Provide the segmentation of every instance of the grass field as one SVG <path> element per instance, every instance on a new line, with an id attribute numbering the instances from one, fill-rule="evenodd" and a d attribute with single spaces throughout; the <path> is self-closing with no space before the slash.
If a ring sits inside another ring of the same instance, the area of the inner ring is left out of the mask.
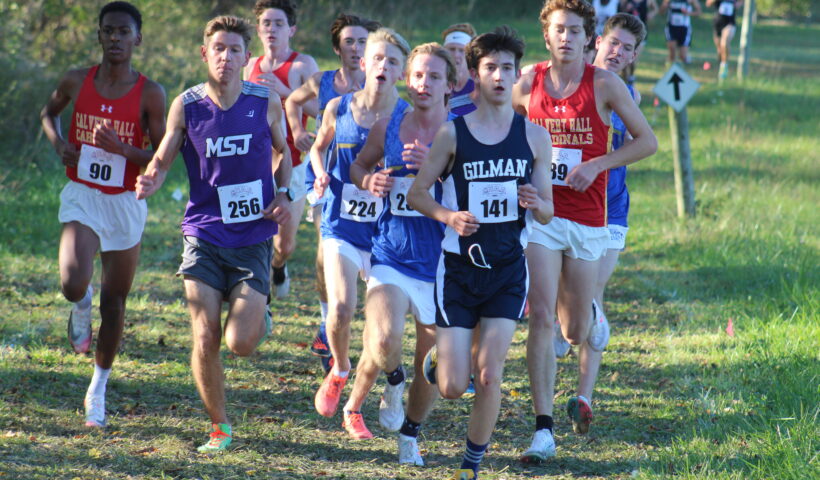
<path id="1" fill-rule="evenodd" d="M 569 478 L 820 479 L 820 240 L 820 174 L 818 168 L 820 104 L 820 25 L 760 24 L 756 30 L 751 76 L 745 83 L 715 84 L 716 71 L 698 68 L 705 60 L 715 63 L 708 19 L 697 20 L 691 73 L 703 85 L 688 107 L 698 217 L 683 222 L 676 218 L 671 151 L 665 106 L 654 107 L 651 87 L 663 72 L 665 51 L 661 24 L 655 24 L 638 72 L 644 110 L 660 141 L 659 153 L 629 169 L 632 204 L 628 247 L 609 289 L 606 307 L 613 331 L 596 390 L 596 418 L 589 436 L 575 436 L 561 408 L 575 389 L 577 356 L 560 361 L 556 400 L 557 458 L 541 467 L 522 466 L 516 459 L 529 443 L 533 426 L 525 362 L 526 323 L 518 328 L 508 360 L 500 419 L 480 477 L 486 479 Z M 289 267 L 293 278 L 290 299 L 275 303 L 274 335 L 251 358 L 242 359 L 224 352 L 230 414 L 236 433 L 235 450 L 213 458 L 196 454 L 195 447 L 206 438 L 208 423 L 189 372 L 190 335 L 180 279 L 173 277 L 181 249 L 178 225 L 185 204 L 170 197 L 175 188 L 187 193 L 184 167 L 178 161 L 162 192 L 152 198 L 138 275 L 129 301 L 124 342 L 109 383 L 107 401 L 110 426 L 104 433 L 82 428 L 82 400 L 93 366 L 93 356 L 73 354 L 64 336 L 69 307 L 60 294 L 57 268 L 58 194 L 65 181 L 55 155 L 45 143 L 27 145 L 25 158 L 5 159 L 0 182 L 0 478 L 29 479 L 422 479 L 445 478 L 461 457 L 470 398 L 440 402 L 421 434 L 426 468 L 397 466 L 394 435 L 379 429 L 376 410 L 383 379 L 365 406 L 365 419 L 378 438 L 365 442 L 349 440 L 340 427 L 341 416 L 328 420 L 315 413 L 311 400 L 323 373 L 307 347 L 320 316 L 312 283 L 314 246 L 313 229 L 302 223 L 298 250 Z M 528 60 L 538 60 L 544 54 L 534 16 L 513 23 L 528 38 Z M 358 335 L 362 325 L 360 313 L 353 325 Z"/>

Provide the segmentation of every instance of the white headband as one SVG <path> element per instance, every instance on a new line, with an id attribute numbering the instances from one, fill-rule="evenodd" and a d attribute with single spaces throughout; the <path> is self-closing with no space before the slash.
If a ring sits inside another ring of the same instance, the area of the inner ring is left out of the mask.
<path id="1" fill-rule="evenodd" d="M 452 43 L 463 45 L 467 45 L 471 40 L 471 36 L 464 32 L 460 31 L 453 31 L 446 36 L 444 40 L 444 45 Z"/>

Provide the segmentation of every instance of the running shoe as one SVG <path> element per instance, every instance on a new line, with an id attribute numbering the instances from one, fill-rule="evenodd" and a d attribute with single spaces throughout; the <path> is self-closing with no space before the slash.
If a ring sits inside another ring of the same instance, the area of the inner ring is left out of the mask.
<path id="1" fill-rule="evenodd" d="M 334 359 L 331 355 L 326 357 L 319 357 L 320 360 L 325 374 L 327 375 L 329 373 L 333 366 L 335 362 L 334 363 Z"/>
<path id="2" fill-rule="evenodd" d="M 466 395 L 475 395 L 476 391 L 475 390 L 475 386 L 474 377 L 472 374 L 470 377 L 470 381 L 467 388 L 464 393 Z"/>
<path id="3" fill-rule="evenodd" d="M 349 412 L 345 411 L 343 415 L 343 421 L 342 426 L 348 433 L 352 439 L 360 440 L 373 438 L 373 435 L 365 425 L 362 414 L 359 412 Z"/>
<path id="4" fill-rule="evenodd" d="M 197 448 L 197 451 L 201 453 L 215 453 L 222 452 L 227 450 L 232 441 L 232 435 L 231 426 L 227 424 L 212 424 L 213 431 L 210 434 L 210 439 L 207 443 L 202 445 Z"/>
<path id="5" fill-rule="evenodd" d="M 272 330 L 272 315 L 269 304 L 265 309 L 264 320 L 265 332 L 260 338 L 257 344 L 257 348 L 263 343 L 270 334 Z"/>
<path id="6" fill-rule="evenodd" d="M 287 268 L 287 263 L 281 268 L 273 267 L 272 282 L 275 298 L 279 299 L 283 299 L 287 297 L 289 293 L 290 281 Z"/>
<path id="7" fill-rule="evenodd" d="M 454 475 L 449 480 L 475 480 L 477 477 L 475 472 L 471 469 L 459 469 L 454 472 Z"/>
<path id="8" fill-rule="evenodd" d="M 402 397 L 406 382 L 404 381 L 395 386 L 388 383 L 385 387 L 379 406 L 379 422 L 382 427 L 389 431 L 394 432 L 400 429 L 405 416 L 402 401 Z"/>
<path id="9" fill-rule="evenodd" d="M 431 384 L 436 384 L 437 351 L 434 345 L 428 352 L 425 356 L 423 364 L 423 373 L 426 380 Z"/>
<path id="10" fill-rule="evenodd" d="M 554 325 L 554 332 L 553 343 L 555 355 L 558 358 L 562 358 L 566 356 L 571 349 L 571 344 L 567 341 L 563 335 L 561 328 L 560 322 L 556 319 Z"/>
<path id="11" fill-rule="evenodd" d="M 567 412 L 573 426 L 573 431 L 578 434 L 586 434 L 589 430 L 590 425 L 593 418 L 593 414 L 592 409 L 588 401 L 582 396 L 577 396 L 569 399 L 567 406 Z"/>
<path id="12" fill-rule="evenodd" d="M 424 466 L 424 462 L 417 443 L 417 438 L 399 434 L 398 437 L 398 446 L 399 464 L 410 464 L 418 466 Z"/>
<path id="13" fill-rule="evenodd" d="M 725 63 L 721 63 L 719 69 L 719 80 L 723 81 L 724 80 L 728 78 L 728 65 Z"/>
<path id="14" fill-rule="evenodd" d="M 530 448 L 522 455 L 520 459 L 522 463 L 531 464 L 539 464 L 555 456 L 556 452 L 555 442 L 552 434 L 550 430 L 546 429 L 537 430 L 533 436 L 532 442 Z"/>
<path id="15" fill-rule="evenodd" d="M 326 325 L 323 321 L 320 325 L 311 345 L 310 350 L 313 354 L 322 357 L 326 357 L 331 355 L 331 352 L 326 332 Z"/>
<path id="16" fill-rule="evenodd" d="M 322 383 L 315 396 L 314 403 L 316 409 L 319 414 L 326 417 L 332 417 L 336 412 L 342 391 L 347 381 L 347 377 L 341 377 L 335 374 L 331 371 L 325 378 Z"/>
<path id="17" fill-rule="evenodd" d="M 598 352 L 602 352 L 608 344 L 610 336 L 610 329 L 608 321 L 602 309 L 598 306 L 596 301 L 593 300 L 592 305 L 594 322 L 589 335 L 587 342 L 592 349 Z"/>
<path id="18" fill-rule="evenodd" d="M 89 351 L 92 341 L 91 316 L 92 314 L 92 305 L 91 298 L 94 290 L 89 284 L 85 298 L 79 302 L 73 304 L 68 321 L 67 332 L 70 343 L 76 353 L 85 353 Z M 81 307 L 79 304 L 88 298 L 87 307 Z"/>
<path id="19" fill-rule="evenodd" d="M 85 426 L 95 428 L 104 428 L 106 425 L 105 412 L 105 399 L 104 395 L 87 394 L 84 400 L 85 414 Z"/>

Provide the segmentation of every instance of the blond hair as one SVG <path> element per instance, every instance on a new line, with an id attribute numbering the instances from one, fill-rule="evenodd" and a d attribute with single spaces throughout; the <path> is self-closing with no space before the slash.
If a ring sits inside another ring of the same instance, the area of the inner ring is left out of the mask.
<path id="1" fill-rule="evenodd" d="M 247 50 L 248 45 L 251 40 L 254 29 L 250 23 L 243 19 L 232 15 L 222 15 L 211 19 L 207 24 L 204 31 L 204 44 L 208 44 L 209 39 L 216 33 L 221 31 L 238 34 L 243 38 L 245 49 Z"/>
<path id="2" fill-rule="evenodd" d="M 410 48 L 408 43 L 402 36 L 392 29 L 385 27 L 381 27 L 368 35 L 367 42 L 367 46 L 379 42 L 384 42 L 392 45 L 398 48 L 402 53 L 405 60 L 410 52 Z"/>
<path id="3" fill-rule="evenodd" d="M 455 65 L 451 54 L 437 42 L 430 42 L 416 46 L 410 53 L 407 59 L 407 73 L 409 74 L 410 65 L 415 57 L 419 55 L 429 55 L 441 58 L 446 63 L 446 80 L 449 85 L 455 85 L 457 82 L 457 74 Z"/>

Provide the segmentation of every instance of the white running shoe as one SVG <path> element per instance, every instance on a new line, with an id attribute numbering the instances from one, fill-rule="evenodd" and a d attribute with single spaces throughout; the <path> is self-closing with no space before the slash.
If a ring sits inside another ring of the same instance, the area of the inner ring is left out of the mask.
<path id="1" fill-rule="evenodd" d="M 530 448 L 521 456 L 521 462 L 531 464 L 539 464 L 556 455 L 556 450 L 555 442 L 552 434 L 548 428 L 535 431 Z"/>
<path id="2" fill-rule="evenodd" d="M 610 336 L 610 329 L 608 321 L 602 309 L 598 306 L 596 301 L 594 299 L 592 303 L 593 311 L 593 316 L 594 322 L 589 335 L 587 342 L 594 351 L 602 352 L 608 344 Z"/>
<path id="3" fill-rule="evenodd" d="M 87 394 L 84 401 L 86 418 L 85 427 L 103 428 L 106 426 L 105 411 L 105 397 L 102 395 Z"/>
<path id="4" fill-rule="evenodd" d="M 91 299 L 93 292 L 91 285 L 89 284 L 85 298 L 79 302 L 73 304 L 68 322 L 67 332 L 70 343 L 76 353 L 85 353 L 89 351 L 92 341 L 91 318 L 93 305 Z M 87 299 L 87 306 L 83 307 L 79 305 Z"/>
<path id="5" fill-rule="evenodd" d="M 415 437 L 410 437 L 399 433 L 398 440 L 399 462 L 401 464 L 410 464 L 418 466 L 424 466 L 424 462 L 422 457 Z"/>
<path id="6" fill-rule="evenodd" d="M 290 279 L 287 267 L 287 264 L 285 264 L 284 269 L 284 280 L 278 284 L 273 281 L 273 277 L 271 280 L 274 288 L 274 293 L 276 298 L 280 300 L 286 298 L 289 294 L 290 283 Z"/>
<path id="7" fill-rule="evenodd" d="M 566 356 L 569 352 L 571 348 L 571 344 L 569 344 L 563 335 L 561 328 L 560 322 L 556 318 L 554 325 L 554 332 L 553 343 L 555 355 L 558 358 L 562 358 Z"/>
<path id="8" fill-rule="evenodd" d="M 402 381 L 400 384 L 393 386 L 388 383 L 385 387 L 379 406 L 379 422 L 382 427 L 391 432 L 400 430 L 405 415 L 403 407 L 402 397 L 406 382 Z"/>

